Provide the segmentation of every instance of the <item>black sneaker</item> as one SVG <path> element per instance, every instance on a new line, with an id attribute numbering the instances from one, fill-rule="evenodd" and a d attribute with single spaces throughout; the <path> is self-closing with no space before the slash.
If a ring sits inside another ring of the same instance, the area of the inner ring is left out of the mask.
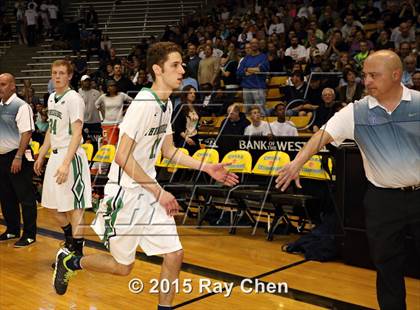
<path id="1" fill-rule="evenodd" d="M 66 265 L 67 261 L 69 261 L 74 255 L 74 253 L 70 252 L 66 249 L 62 248 L 57 253 L 54 272 L 53 277 L 53 285 L 57 294 L 61 295 L 65 294 L 67 289 L 70 278 L 76 274 L 76 271 L 69 269 Z"/>
<path id="2" fill-rule="evenodd" d="M 14 234 L 6 232 L 4 232 L 4 233 L 0 235 L 0 241 L 5 241 L 7 240 L 19 238 L 19 234 Z"/>
<path id="3" fill-rule="evenodd" d="M 14 245 L 15 248 L 19 248 L 28 246 L 35 242 L 36 240 L 33 238 L 25 237 L 23 237 L 17 241 Z"/>
<path id="4" fill-rule="evenodd" d="M 73 252 L 74 250 L 73 245 L 70 243 L 65 242 L 64 245 L 62 242 L 61 244 L 61 248 L 65 249 L 68 253 Z M 54 269 L 55 269 L 56 264 L 54 261 L 51 265 L 51 268 Z M 79 255 L 76 251 L 75 253 L 76 255 L 83 256 L 83 254 Z"/>

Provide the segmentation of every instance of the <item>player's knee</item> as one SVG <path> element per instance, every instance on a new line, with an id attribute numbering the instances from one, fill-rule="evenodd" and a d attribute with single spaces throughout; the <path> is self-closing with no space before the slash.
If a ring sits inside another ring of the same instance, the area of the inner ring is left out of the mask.
<path id="1" fill-rule="evenodd" d="M 184 252 L 182 248 L 181 250 L 180 250 L 166 254 L 166 258 L 170 260 L 172 263 L 181 264 L 183 260 L 184 254 Z"/>
<path id="2" fill-rule="evenodd" d="M 133 263 L 129 265 L 125 265 L 118 263 L 117 264 L 117 268 L 115 268 L 114 273 L 121 276 L 126 276 L 130 274 L 134 266 L 134 263 Z"/>

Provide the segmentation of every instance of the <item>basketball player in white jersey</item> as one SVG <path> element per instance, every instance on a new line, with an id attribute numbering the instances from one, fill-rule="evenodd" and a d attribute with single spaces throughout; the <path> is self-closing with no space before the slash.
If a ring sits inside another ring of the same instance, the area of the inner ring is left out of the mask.
<path id="1" fill-rule="evenodd" d="M 83 216 L 85 208 L 91 208 L 91 190 L 90 173 L 86 154 L 81 147 L 84 110 L 85 105 L 81 96 L 69 87 L 73 72 L 72 65 L 66 60 L 55 60 L 51 66 L 52 78 L 56 91 L 49 96 L 48 103 L 48 117 L 49 125 L 44 142 L 40 149 L 38 158 L 34 165 L 34 170 L 37 175 L 41 175 L 43 164 L 47 153 L 50 148 L 51 152 L 45 171 L 41 204 L 53 213 L 65 236 L 65 242 L 64 247 L 83 256 Z"/>
<path id="2" fill-rule="evenodd" d="M 162 149 L 163 156 L 184 166 L 202 170 L 218 181 L 230 186 L 238 184 L 238 176 L 227 171 L 224 164 L 204 164 L 179 151 L 174 147 L 170 120 L 173 108 L 169 97 L 173 90 L 180 86 L 184 71 L 182 64 L 181 50 L 175 43 L 161 42 L 153 45 L 147 52 L 147 67 L 154 80 L 151 89 L 143 88 L 129 107 L 120 128 L 119 141 L 115 159 L 112 164 L 108 183 L 105 188 L 105 196 L 92 227 L 105 242 L 112 254 L 99 254 L 80 256 L 61 250 L 57 253 L 57 268 L 54 279 L 54 286 L 58 294 L 65 294 L 69 280 L 75 270 L 84 269 L 119 275 L 128 275 L 134 266 L 136 249 L 139 245 L 147 255 L 163 255 L 163 263 L 161 269 L 160 280 L 167 280 L 172 284 L 178 278 L 183 258 L 183 252 L 173 216 L 178 212 L 179 206 L 174 196 L 160 187 L 155 178 L 156 174 L 155 167 L 156 157 Z M 173 284 L 169 292 L 160 292 L 158 309 L 171 309 L 171 304 L 175 293 Z"/>

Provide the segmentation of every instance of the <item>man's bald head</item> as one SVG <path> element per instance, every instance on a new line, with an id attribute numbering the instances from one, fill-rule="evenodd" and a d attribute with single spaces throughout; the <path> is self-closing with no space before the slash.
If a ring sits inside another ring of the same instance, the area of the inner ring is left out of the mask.
<path id="1" fill-rule="evenodd" d="M 9 83 L 13 84 L 15 87 L 16 81 L 15 83 L 15 79 L 13 75 L 9 73 L 4 73 L 0 75 L 0 79 L 3 79 Z"/>
<path id="2" fill-rule="evenodd" d="M 4 101 L 7 101 L 16 91 L 16 87 L 15 80 L 14 76 L 8 73 L 5 73 L 0 75 L 0 99 Z"/>
<path id="3" fill-rule="evenodd" d="M 369 55 L 365 62 L 372 63 L 370 62 L 381 64 L 388 70 L 391 72 L 396 70 L 400 70 L 402 73 L 403 67 L 400 57 L 394 52 L 390 50 L 380 50 L 378 51 L 373 53 Z"/>

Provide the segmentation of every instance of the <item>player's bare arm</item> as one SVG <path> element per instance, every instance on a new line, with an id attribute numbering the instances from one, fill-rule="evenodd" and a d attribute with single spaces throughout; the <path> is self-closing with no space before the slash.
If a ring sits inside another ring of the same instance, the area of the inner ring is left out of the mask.
<path id="1" fill-rule="evenodd" d="M 207 164 L 197 160 L 188 155 L 181 152 L 174 146 L 173 139 L 173 135 L 167 135 L 164 140 L 162 147 L 162 151 L 163 157 L 170 159 L 172 161 L 184 166 L 190 167 L 190 168 L 203 171 L 207 173 L 217 181 L 229 186 L 234 186 L 239 182 L 239 178 L 236 174 L 228 172 L 226 168 L 229 164 Z"/>
<path id="2" fill-rule="evenodd" d="M 298 188 L 301 188 L 299 177 L 300 170 L 305 163 L 324 146 L 329 143 L 330 143 L 334 140 L 329 133 L 323 130 L 320 130 L 312 136 L 303 149 L 299 152 L 294 160 L 287 164 L 279 171 L 279 175 L 276 180 L 276 188 L 281 188 L 281 191 L 285 191 L 288 187 L 293 179 Z"/>
<path id="3" fill-rule="evenodd" d="M 136 146 L 136 142 L 125 134 L 123 134 L 120 140 L 115 158 L 115 162 L 134 180 L 153 195 L 156 199 L 166 210 L 168 215 L 173 215 L 177 213 L 179 209 L 179 206 L 174 196 L 160 187 L 158 183 L 147 175 L 142 168 L 135 160 L 132 153 Z"/>

